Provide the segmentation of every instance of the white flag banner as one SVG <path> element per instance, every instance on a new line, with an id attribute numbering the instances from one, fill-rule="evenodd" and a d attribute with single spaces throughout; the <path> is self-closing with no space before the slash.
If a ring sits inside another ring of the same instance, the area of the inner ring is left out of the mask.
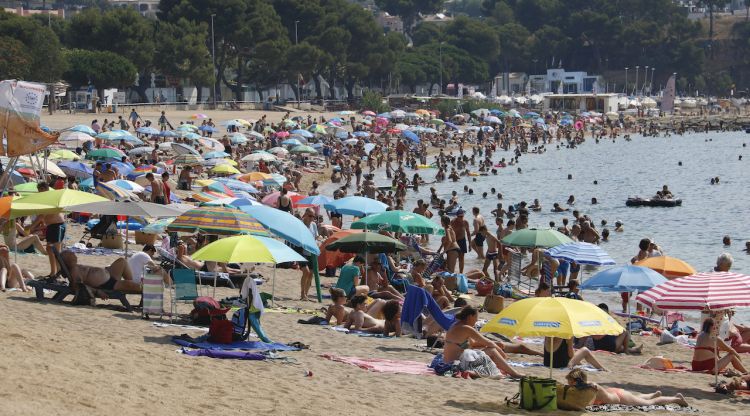
<path id="1" fill-rule="evenodd" d="M 46 133 L 40 129 L 40 115 L 46 92 L 46 86 L 42 84 L 10 80 L 0 81 L 0 130 L 5 139 L 0 144 L 0 154 L 7 154 L 7 156 L 18 156 L 32 153 L 48 146 L 56 141 L 58 136 Z"/>

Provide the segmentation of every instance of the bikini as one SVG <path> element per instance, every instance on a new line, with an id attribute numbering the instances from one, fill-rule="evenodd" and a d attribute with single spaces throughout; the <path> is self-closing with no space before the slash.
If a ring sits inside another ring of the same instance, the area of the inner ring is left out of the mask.
<path id="1" fill-rule="evenodd" d="M 624 390 L 619 388 L 606 388 L 606 391 L 610 393 L 615 394 L 618 398 L 620 403 L 622 402 L 624 394 Z M 605 402 L 596 400 L 591 404 L 594 405 L 599 405 L 608 404 Z"/>
<path id="2" fill-rule="evenodd" d="M 716 364 L 715 362 L 716 358 L 715 356 L 709 359 L 701 360 L 692 360 L 691 365 L 693 371 L 714 371 Z M 715 355 L 715 351 L 713 347 L 695 347 L 695 350 L 704 350 L 713 352 Z"/>

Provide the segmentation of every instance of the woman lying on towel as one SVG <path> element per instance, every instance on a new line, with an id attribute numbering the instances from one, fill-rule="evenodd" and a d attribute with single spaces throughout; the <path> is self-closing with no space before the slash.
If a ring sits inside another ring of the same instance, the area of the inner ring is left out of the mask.
<path id="1" fill-rule="evenodd" d="M 467 372 L 471 377 L 487 377 L 496 378 L 501 376 L 501 372 L 517 378 L 524 376 L 516 371 L 505 361 L 506 356 L 502 349 L 494 342 L 481 335 L 474 327 L 478 318 L 478 310 L 471 306 L 466 306 L 456 314 L 456 323 L 446 332 L 443 354 L 443 360 L 446 364 L 458 361 L 458 370 Z"/>
<path id="2" fill-rule="evenodd" d="M 678 393 L 676 396 L 662 396 L 660 390 L 650 394 L 633 393 L 623 389 L 611 387 L 604 387 L 596 384 L 587 382 L 587 375 L 582 369 L 573 369 L 566 377 L 567 384 L 573 388 L 581 390 L 594 390 L 596 393 L 591 404 L 596 405 L 615 404 L 619 404 L 631 406 L 642 406 L 659 405 L 676 404 L 687 408 L 688 404 L 683 395 Z M 560 407 L 570 410 L 575 410 L 584 411 L 587 404 L 581 403 L 576 406 L 572 406 L 567 402 L 568 406 Z"/>
<path id="3" fill-rule="evenodd" d="M 709 318 L 702 323 L 702 332 L 697 336 L 692 361 L 692 371 L 708 371 L 712 373 L 719 372 L 731 364 L 737 370 L 743 374 L 747 373 L 746 369 L 743 365 L 739 355 L 731 346 L 726 344 L 723 340 L 714 338 L 712 334 L 715 323 L 713 319 Z M 719 357 L 719 351 L 724 351 L 728 353 L 723 357 Z"/>
<path id="4" fill-rule="evenodd" d="M 339 325 L 343 325 L 348 321 L 349 316 L 353 309 L 347 305 L 347 297 L 343 289 L 337 288 L 331 288 L 329 291 L 332 300 L 332 304 L 325 308 L 325 320 L 332 324 L 335 321 Z M 382 316 L 383 308 L 387 301 L 380 299 L 373 299 L 372 302 L 366 304 L 365 308 L 365 312 L 372 317 L 375 318 Z M 367 291 L 367 286 L 363 286 L 356 294 L 361 295 L 366 298 Z"/>
<path id="5" fill-rule="evenodd" d="M 352 298 L 351 302 L 353 309 L 349 314 L 344 326 L 346 329 L 353 330 L 363 331 L 376 334 L 401 336 L 401 329 L 400 320 L 401 310 L 400 303 L 396 300 L 391 300 L 386 302 L 382 302 L 382 312 L 385 319 L 377 319 L 370 315 L 377 312 L 370 308 L 369 311 L 366 302 L 366 297 L 362 295 L 357 295 Z"/>

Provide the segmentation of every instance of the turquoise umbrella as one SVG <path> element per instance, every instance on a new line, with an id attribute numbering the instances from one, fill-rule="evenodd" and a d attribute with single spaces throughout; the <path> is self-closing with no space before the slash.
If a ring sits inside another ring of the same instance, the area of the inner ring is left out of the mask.
<path id="1" fill-rule="evenodd" d="M 444 230 L 439 225 L 422 215 L 405 211 L 395 210 L 369 215 L 351 224 L 352 229 L 380 230 L 384 229 L 392 232 L 396 232 L 414 234 L 431 234 L 444 235 Z"/>

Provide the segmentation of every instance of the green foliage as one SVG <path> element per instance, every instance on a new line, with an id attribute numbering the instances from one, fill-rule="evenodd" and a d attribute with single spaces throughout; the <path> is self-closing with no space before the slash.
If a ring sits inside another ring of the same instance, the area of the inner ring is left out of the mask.
<path id="1" fill-rule="evenodd" d="M 32 58 L 23 43 L 13 38 L 6 36 L 0 36 L 0 80 L 7 79 L 27 79 L 31 72 Z"/>
<path id="2" fill-rule="evenodd" d="M 183 18 L 174 23 L 166 22 L 159 22 L 156 34 L 156 53 L 154 59 L 155 66 L 164 74 L 183 78 L 189 78 L 197 85 L 211 85 L 214 81 L 214 76 L 211 57 L 208 47 L 208 32 L 206 23 L 192 23 Z"/>
<path id="3" fill-rule="evenodd" d="M 125 57 L 109 51 L 94 51 L 74 49 L 65 52 L 68 68 L 64 75 L 64 79 L 76 87 L 86 86 L 90 83 L 95 85 L 99 89 L 116 87 L 123 88 L 132 85 L 137 73 L 136 67 Z"/>
<path id="4" fill-rule="evenodd" d="M 27 17 L 23 17 L 0 10 L 0 37 L 8 37 L 14 39 L 23 44 L 27 54 L 22 59 L 30 59 L 30 65 L 22 71 L 27 81 L 51 82 L 59 80 L 65 68 L 65 62 L 62 55 L 60 42 L 54 32 L 48 26 L 43 26 L 36 20 Z M 17 47 L 19 44 L 13 44 L 9 47 Z"/>
<path id="5" fill-rule="evenodd" d="M 407 33 L 411 32 L 412 25 L 416 22 L 420 14 L 429 14 L 434 13 L 440 10 L 445 0 L 375 0 L 377 6 L 391 14 L 396 15 L 401 17 L 404 23 L 404 28 Z"/>
<path id="6" fill-rule="evenodd" d="M 364 90 L 363 95 L 361 101 L 361 106 L 360 111 L 368 110 L 372 111 L 376 113 L 381 113 L 386 112 L 391 110 L 387 103 L 384 102 L 383 97 L 380 93 L 375 91 L 369 90 Z"/>

